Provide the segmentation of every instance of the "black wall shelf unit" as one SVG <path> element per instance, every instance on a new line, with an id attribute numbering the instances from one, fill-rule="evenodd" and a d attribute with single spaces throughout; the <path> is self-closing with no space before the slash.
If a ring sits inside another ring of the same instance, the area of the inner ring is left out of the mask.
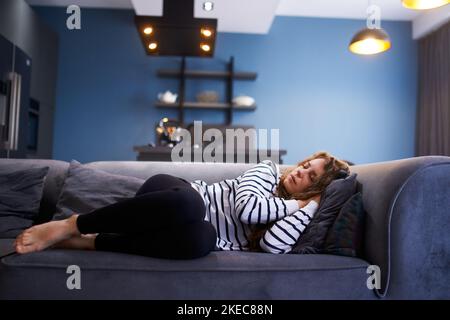
<path id="1" fill-rule="evenodd" d="M 178 120 L 183 127 L 184 125 L 184 113 L 185 109 L 197 109 L 222 110 L 226 112 L 226 125 L 232 125 L 232 119 L 233 111 L 252 111 L 256 109 L 256 105 L 246 107 L 233 105 L 233 85 L 235 80 L 255 80 L 257 77 L 257 73 L 253 72 L 234 72 L 234 57 L 230 57 L 226 71 L 196 70 L 191 70 L 186 68 L 186 57 L 182 57 L 180 69 L 161 69 L 157 71 L 157 77 L 174 78 L 179 79 L 179 88 L 178 101 L 174 103 L 155 102 L 155 106 L 159 108 L 178 108 Z M 222 79 L 226 81 L 226 102 L 201 102 L 185 101 L 186 79 Z"/>

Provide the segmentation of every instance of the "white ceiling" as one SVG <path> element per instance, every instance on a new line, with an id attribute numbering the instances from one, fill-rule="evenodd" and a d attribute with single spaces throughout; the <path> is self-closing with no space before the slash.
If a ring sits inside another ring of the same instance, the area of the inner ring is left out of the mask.
<path id="1" fill-rule="evenodd" d="M 281 0 L 276 12 L 277 15 L 294 16 L 305 16 L 316 17 L 337 18 L 366 19 L 366 9 L 369 3 L 380 7 L 382 20 L 413 20 L 419 13 L 416 11 L 407 9 L 403 7 L 400 0 L 373 0 L 371 1 L 365 0 L 287 0 Z"/>
<path id="2" fill-rule="evenodd" d="M 218 32 L 231 32 L 264 34 L 268 32 L 276 15 L 287 16 L 298 16 L 331 18 L 366 19 L 366 9 L 369 3 L 380 7 L 381 20 L 395 20 L 414 21 L 419 20 L 416 24 L 425 19 L 419 19 L 420 16 L 429 14 L 432 9 L 425 12 L 406 9 L 401 4 L 401 0 L 276 0 L 214 0 L 214 10 L 208 13 L 202 9 L 202 5 L 205 0 L 195 0 L 194 16 L 200 18 L 218 18 Z M 78 5 L 82 8 L 86 7 L 97 8 L 134 9 L 138 15 L 162 15 L 162 6 L 163 0 L 24 0 L 33 5 L 58 6 Z M 445 21 L 434 22 L 439 25 L 450 19 L 450 5 L 435 10 L 446 11 L 441 15 Z"/>
<path id="3" fill-rule="evenodd" d="M 214 0 L 214 10 L 208 12 L 202 9 L 204 1 L 194 1 L 194 17 L 199 18 L 209 18 L 218 19 L 218 24 L 217 31 L 222 32 L 255 33 L 268 33 L 275 15 L 280 0 Z M 142 15 L 158 16 L 162 15 L 163 0 L 130 0 L 137 14 Z"/>

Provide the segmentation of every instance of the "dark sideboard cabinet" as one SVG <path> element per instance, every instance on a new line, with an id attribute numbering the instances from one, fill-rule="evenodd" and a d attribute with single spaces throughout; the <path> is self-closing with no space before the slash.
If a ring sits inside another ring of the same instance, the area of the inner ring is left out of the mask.
<path id="1" fill-rule="evenodd" d="M 173 148 L 165 146 L 152 146 L 149 145 L 145 146 L 134 146 L 133 150 L 137 153 L 136 161 L 157 161 L 172 162 L 172 154 Z M 217 162 L 228 162 L 227 159 L 233 159 L 232 163 L 258 163 L 263 160 L 271 159 L 274 154 L 274 150 L 269 150 L 263 149 L 259 150 L 255 150 L 256 154 L 256 159 L 252 158 L 248 149 L 243 149 L 241 150 L 236 150 L 229 154 L 223 152 L 221 161 Z M 279 164 L 283 164 L 283 160 L 282 157 L 287 154 L 287 150 L 279 150 L 277 159 L 272 159 Z M 197 149 L 191 147 L 190 154 L 190 158 L 187 162 L 195 162 L 194 153 L 198 151 Z M 200 162 L 205 162 L 202 155 L 200 157 Z"/>
<path id="2" fill-rule="evenodd" d="M 23 0 L 0 0 L 0 158 L 33 158 L 52 159 L 53 131 L 53 121 L 55 105 L 58 47 L 58 39 L 57 34 L 44 24 L 30 6 Z"/>

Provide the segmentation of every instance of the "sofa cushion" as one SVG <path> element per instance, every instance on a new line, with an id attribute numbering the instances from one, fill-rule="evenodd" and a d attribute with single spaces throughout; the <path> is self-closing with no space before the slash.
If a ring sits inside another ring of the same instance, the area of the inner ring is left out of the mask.
<path id="1" fill-rule="evenodd" d="M 68 174 L 63 186 L 62 191 L 57 204 L 57 212 L 52 219 L 59 220 L 67 218 L 75 212 L 79 214 L 84 214 L 101 207 L 117 202 L 126 198 L 133 197 L 145 180 L 133 177 L 113 174 L 97 169 L 88 168 L 75 160 L 71 160 Z"/>
<path id="2" fill-rule="evenodd" d="M 356 174 L 353 174 L 345 178 L 334 180 L 329 184 L 323 193 L 318 210 L 311 221 L 306 228 L 304 232 L 292 249 L 291 253 L 299 253 L 303 254 L 314 253 L 319 253 L 320 249 L 322 249 L 328 231 L 334 222 L 340 210 L 344 204 L 357 190 L 357 186 Z"/>
<path id="3" fill-rule="evenodd" d="M 9 172 L 16 170 L 22 170 L 30 168 L 39 168 L 47 166 L 50 167 L 44 185 L 43 197 L 41 203 L 39 214 L 35 221 L 35 224 L 50 221 L 56 210 L 56 203 L 68 171 L 69 163 L 64 161 L 44 159 L 0 159 L 0 171 Z"/>
<path id="4" fill-rule="evenodd" d="M 356 258 L 328 255 L 276 255 L 264 253 L 242 252 L 213 252 L 203 258 L 188 260 L 175 260 L 161 259 L 111 252 L 50 249 L 25 255 L 13 255 L 2 259 L 3 271 L 0 275 L 0 298 L 28 298 L 39 297 L 43 299 L 57 298 L 62 299 L 375 299 L 375 294 L 366 287 L 367 276 L 366 271 L 368 263 Z M 81 272 L 81 290 L 67 290 L 66 283 L 69 276 L 66 272 L 69 265 L 77 265 Z"/>
<path id="5" fill-rule="evenodd" d="M 329 230 L 321 253 L 341 255 L 357 257 L 363 257 L 363 242 L 365 218 L 365 212 L 362 199 L 362 194 L 359 192 L 352 196 L 345 202 L 333 224 Z"/>
<path id="6" fill-rule="evenodd" d="M 0 238 L 14 238 L 24 230 L 32 225 L 39 213 L 40 205 L 43 193 L 43 189 L 46 176 L 50 167 L 42 167 L 40 168 L 30 168 L 22 170 L 6 171 L 0 171 Z"/>
<path id="7" fill-rule="evenodd" d="M 15 248 L 14 245 L 15 239 L 13 238 L 9 238 L 11 239 L 0 239 L 0 258 L 13 253 L 15 252 Z"/>

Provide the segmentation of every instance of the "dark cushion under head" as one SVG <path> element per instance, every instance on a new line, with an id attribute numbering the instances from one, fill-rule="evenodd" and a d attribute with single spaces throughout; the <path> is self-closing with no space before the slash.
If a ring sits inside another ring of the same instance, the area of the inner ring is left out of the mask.
<path id="1" fill-rule="evenodd" d="M 321 253 L 357 257 L 363 258 L 363 242 L 364 236 L 365 214 L 361 191 L 352 196 L 345 202 L 333 224 L 329 230 Z"/>
<path id="2" fill-rule="evenodd" d="M 323 246 L 328 231 L 334 222 L 340 210 L 344 204 L 357 190 L 357 183 L 356 174 L 353 174 L 343 179 L 337 179 L 332 181 L 323 192 L 318 210 L 292 249 L 291 253 L 300 253 L 304 254 L 309 253 L 318 253 Z"/>
<path id="3" fill-rule="evenodd" d="M 115 203 L 126 198 L 133 197 L 145 181 L 145 180 L 133 177 L 108 173 L 102 170 L 89 168 L 75 160 L 70 161 L 69 171 L 63 186 L 62 191 L 57 204 L 57 212 L 52 219 L 57 220 L 65 219 L 74 213 L 83 214 L 104 206 Z"/>
<path id="4" fill-rule="evenodd" d="M 31 168 L 23 170 L 18 170 L 6 172 L 0 171 L 0 238 L 14 238 L 24 230 L 32 225 L 39 213 L 40 205 L 43 193 L 44 182 L 49 169 L 49 167 L 43 167 L 39 168 Z"/>

